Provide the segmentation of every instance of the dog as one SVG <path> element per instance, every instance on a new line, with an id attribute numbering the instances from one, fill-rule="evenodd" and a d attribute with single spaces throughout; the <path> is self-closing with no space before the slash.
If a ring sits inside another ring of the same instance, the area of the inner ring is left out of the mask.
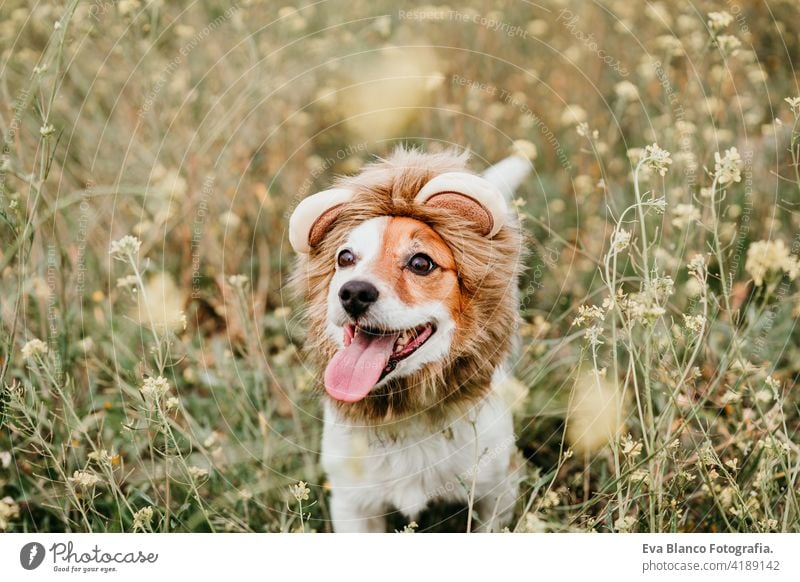
<path id="1" fill-rule="evenodd" d="M 474 511 L 468 518 L 476 531 L 497 531 L 509 523 L 514 509 L 518 484 L 512 464 L 515 442 L 511 413 L 498 388 L 508 371 L 506 363 L 518 321 L 518 285 L 523 253 L 523 236 L 509 203 L 512 193 L 530 171 L 531 162 L 513 155 L 478 176 L 466 169 L 469 154 L 450 151 L 432 154 L 401 147 L 388 157 L 366 166 L 358 175 L 339 178 L 332 188 L 303 199 L 289 218 L 289 240 L 300 258 L 293 278 L 307 304 L 307 352 L 321 370 L 325 394 L 321 462 L 330 482 L 332 528 L 337 532 L 386 532 L 386 515 L 394 508 L 413 521 L 432 500 L 466 503 Z"/>

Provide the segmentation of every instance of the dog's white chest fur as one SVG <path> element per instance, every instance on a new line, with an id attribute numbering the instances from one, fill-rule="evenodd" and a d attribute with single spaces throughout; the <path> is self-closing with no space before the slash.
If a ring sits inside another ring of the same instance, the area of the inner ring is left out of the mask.
<path id="1" fill-rule="evenodd" d="M 511 513 L 517 487 L 510 474 L 509 465 L 514 446 L 513 426 L 510 413 L 501 397 L 494 391 L 465 414 L 453 417 L 434 429 L 421 421 L 408 420 L 397 426 L 394 435 L 390 435 L 383 429 L 355 426 L 342 419 L 330 405 L 326 403 L 322 451 L 322 464 L 328 476 L 332 490 L 332 514 L 335 531 L 385 531 L 385 516 L 393 507 L 413 520 L 431 501 L 440 500 L 467 503 L 472 495 L 479 530 L 494 530 L 504 525 Z"/>

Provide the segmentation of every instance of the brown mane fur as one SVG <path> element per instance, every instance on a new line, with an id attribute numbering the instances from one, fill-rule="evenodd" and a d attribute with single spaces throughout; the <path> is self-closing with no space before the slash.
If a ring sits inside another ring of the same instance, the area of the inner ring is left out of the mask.
<path id="1" fill-rule="evenodd" d="M 301 256 L 294 275 L 294 284 L 306 301 L 309 333 L 306 348 L 308 354 L 321 371 L 337 350 L 336 345 L 327 337 L 326 328 L 328 286 L 334 272 L 334 253 L 354 227 L 368 219 L 381 216 L 406 216 L 428 224 L 438 233 L 453 252 L 463 297 L 464 309 L 448 358 L 442 362 L 429 364 L 410 376 L 392 380 L 356 403 L 334 402 L 340 413 L 350 421 L 370 425 L 384 425 L 412 416 L 421 415 L 433 422 L 441 419 L 454 408 L 473 402 L 483 396 L 490 387 L 492 373 L 507 355 L 518 319 L 517 285 L 522 253 L 522 237 L 517 224 L 505 225 L 492 240 L 480 236 L 472 224 L 442 208 L 428 208 L 412 203 L 415 196 L 425 183 L 439 174 L 451 171 L 465 171 L 467 156 L 451 152 L 430 154 L 400 148 L 388 158 L 369 165 L 359 175 L 339 179 L 336 185 L 353 189 L 355 197 L 339 215 L 322 241 L 306 256 Z"/>

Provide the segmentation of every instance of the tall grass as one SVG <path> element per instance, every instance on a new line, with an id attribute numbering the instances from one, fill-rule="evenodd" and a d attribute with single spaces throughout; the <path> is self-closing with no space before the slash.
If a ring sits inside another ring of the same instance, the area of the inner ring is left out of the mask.
<path id="1" fill-rule="evenodd" d="M 326 484 L 318 462 L 321 423 L 315 371 L 304 366 L 302 306 L 284 288 L 292 263 L 285 236 L 287 213 L 299 199 L 401 142 L 436 150 L 451 145 L 472 148 L 475 170 L 506 155 L 516 140 L 536 156 L 536 172 L 516 201 L 533 252 L 521 285 L 522 347 L 514 357 L 516 379 L 503 387 L 514 403 L 520 452 L 515 462 L 522 487 L 512 531 L 800 531 L 800 414 L 796 381 L 800 363 L 798 275 L 800 179 L 800 93 L 793 68 L 800 58 L 797 5 L 788 1 L 688 4 L 546 2 L 544 8 L 517 2 L 400 11 L 389 1 L 285 7 L 251 3 L 96 2 L 6 3 L 0 10 L 0 119 L 5 140 L 0 185 L 0 389 L 0 531 L 328 531 Z M 415 525 L 395 515 L 392 526 L 399 531 L 466 528 L 464 508 L 435 507 Z"/>

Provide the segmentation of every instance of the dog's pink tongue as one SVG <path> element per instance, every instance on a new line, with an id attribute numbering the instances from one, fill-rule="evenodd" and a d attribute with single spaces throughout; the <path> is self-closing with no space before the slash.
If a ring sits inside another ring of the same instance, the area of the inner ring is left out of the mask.
<path id="1" fill-rule="evenodd" d="M 324 377 L 325 387 L 329 395 L 335 399 L 346 402 L 355 402 L 364 398 L 380 379 L 382 373 L 388 362 L 392 352 L 394 344 L 399 334 L 381 335 L 372 335 L 362 332 L 358 332 L 350 344 L 338 352 L 331 360 L 326 369 Z"/>

